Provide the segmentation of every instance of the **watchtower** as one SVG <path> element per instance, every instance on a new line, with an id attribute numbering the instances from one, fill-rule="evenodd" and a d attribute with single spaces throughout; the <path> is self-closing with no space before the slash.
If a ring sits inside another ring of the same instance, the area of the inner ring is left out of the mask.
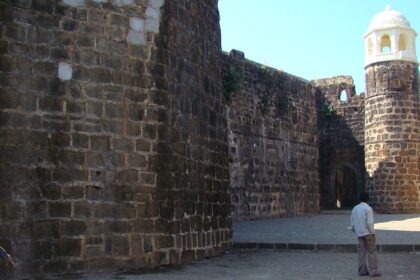
<path id="1" fill-rule="evenodd" d="M 419 75 L 415 44 L 416 32 L 412 29 L 408 20 L 399 12 L 393 10 L 388 5 L 385 10 L 374 16 L 364 37 L 365 47 L 366 100 L 365 107 L 365 162 L 367 173 L 367 190 L 370 194 L 374 206 L 377 211 L 393 213 L 420 212 L 420 134 Z"/>

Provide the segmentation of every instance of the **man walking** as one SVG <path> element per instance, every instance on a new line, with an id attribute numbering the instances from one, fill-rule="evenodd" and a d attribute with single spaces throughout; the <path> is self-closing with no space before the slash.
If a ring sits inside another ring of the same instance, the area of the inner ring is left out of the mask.
<path id="1" fill-rule="evenodd" d="M 355 206 L 352 211 L 351 218 L 351 228 L 358 238 L 358 253 L 359 255 L 358 272 L 360 276 L 366 276 L 375 277 L 382 276 L 379 272 L 376 244 L 376 240 L 374 228 L 373 215 L 373 210 L 367 203 L 369 199 L 369 194 L 363 191 L 360 195 L 361 203 Z"/>

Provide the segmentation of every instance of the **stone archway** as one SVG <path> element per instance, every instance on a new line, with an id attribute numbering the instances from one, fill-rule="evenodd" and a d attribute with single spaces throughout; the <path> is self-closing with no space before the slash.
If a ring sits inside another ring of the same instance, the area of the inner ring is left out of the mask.
<path id="1" fill-rule="evenodd" d="M 360 192 L 363 187 L 363 181 L 361 175 L 356 168 L 352 165 L 348 163 L 342 163 L 333 168 L 330 175 L 330 187 L 328 197 L 329 195 L 329 208 L 332 209 L 352 208 L 357 203 Z"/>

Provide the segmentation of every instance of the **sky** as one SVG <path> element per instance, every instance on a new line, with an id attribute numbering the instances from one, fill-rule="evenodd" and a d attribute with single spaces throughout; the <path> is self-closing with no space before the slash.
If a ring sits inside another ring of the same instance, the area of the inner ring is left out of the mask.
<path id="1" fill-rule="evenodd" d="M 266 65 L 309 80 L 327 78 L 340 75 L 349 75 L 353 77 L 356 87 L 356 93 L 365 92 L 364 57 L 364 42 L 363 37 L 373 16 L 384 10 L 386 5 L 391 5 L 392 9 L 401 12 L 408 20 L 415 31 L 420 34 L 420 0 L 257 0 L 219 0 L 219 7 L 222 38 L 222 49 L 228 52 L 233 49 L 243 51 L 247 59 Z M 417 57 L 420 57 L 420 40 L 417 36 L 416 45 Z"/>

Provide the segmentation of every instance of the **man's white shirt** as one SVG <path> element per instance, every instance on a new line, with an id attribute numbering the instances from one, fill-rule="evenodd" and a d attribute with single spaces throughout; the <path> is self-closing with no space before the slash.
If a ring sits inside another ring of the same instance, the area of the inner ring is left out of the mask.
<path id="1" fill-rule="evenodd" d="M 351 228 L 354 233 L 359 237 L 361 237 L 375 233 L 374 228 L 373 215 L 373 211 L 371 207 L 366 203 L 365 202 L 361 202 L 361 203 L 355 206 L 352 211 L 351 220 Z"/>

